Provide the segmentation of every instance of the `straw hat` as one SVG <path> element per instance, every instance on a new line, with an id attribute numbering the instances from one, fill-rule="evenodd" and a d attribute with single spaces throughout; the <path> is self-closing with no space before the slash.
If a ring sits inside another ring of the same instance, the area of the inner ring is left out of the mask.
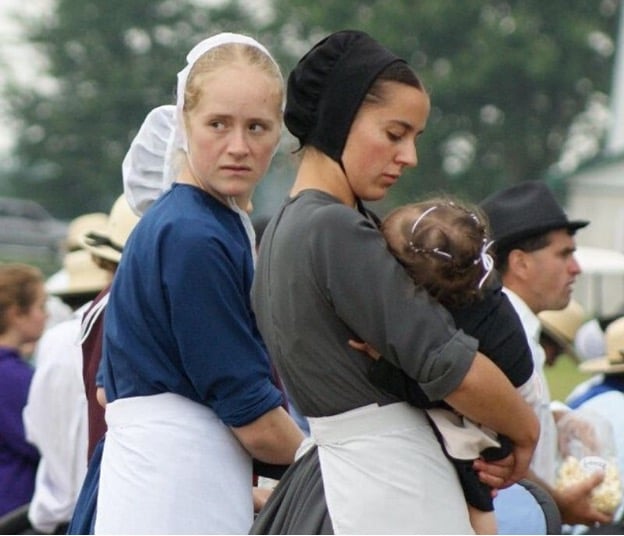
<path id="1" fill-rule="evenodd" d="M 581 361 L 587 360 L 603 356 L 606 352 L 605 338 L 605 334 L 598 319 L 592 318 L 584 323 L 578 330 L 575 337 L 574 345 L 577 354 Z"/>
<path id="2" fill-rule="evenodd" d="M 105 228 L 108 219 L 108 215 L 102 212 L 95 212 L 82 215 L 72 220 L 69 224 L 65 241 L 66 243 L 67 251 L 73 251 L 84 248 L 83 247 L 80 242 L 80 238 L 88 231 L 96 229 L 101 230 Z"/>
<path id="3" fill-rule="evenodd" d="M 607 355 L 597 358 L 588 360 L 582 363 L 579 368 L 582 372 L 595 373 L 603 373 L 607 374 L 624 373 L 624 316 L 608 325 L 605 331 L 605 336 Z"/>
<path id="4" fill-rule="evenodd" d="M 119 263 L 123 248 L 131 232 L 140 218 L 132 211 L 123 193 L 117 199 L 113 205 L 107 219 L 107 223 L 104 229 L 93 228 L 84 233 L 81 238 L 81 243 L 83 248 L 93 254 L 101 258 L 114 262 Z"/>
<path id="5" fill-rule="evenodd" d="M 93 261 L 90 253 L 84 250 L 76 250 L 66 254 L 63 261 L 63 268 L 48 279 L 46 283 L 46 290 L 51 294 L 59 296 L 65 296 L 79 294 L 98 293 L 110 283 L 111 279 L 111 275 L 109 271 L 99 268 Z"/>
<path id="6" fill-rule="evenodd" d="M 573 357 L 578 358 L 574 345 L 575 336 L 578 330 L 582 325 L 586 319 L 586 315 L 582 306 L 574 300 L 570 300 L 568 306 L 560 310 L 549 310 L 540 312 L 538 315 L 542 328 L 543 333 L 549 336 L 569 354 Z"/>

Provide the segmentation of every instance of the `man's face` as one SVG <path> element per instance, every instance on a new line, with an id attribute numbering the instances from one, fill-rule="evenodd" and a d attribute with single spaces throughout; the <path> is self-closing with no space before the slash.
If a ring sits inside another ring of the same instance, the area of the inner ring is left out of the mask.
<path id="1" fill-rule="evenodd" d="M 524 260 L 521 289 L 516 290 L 535 314 L 545 310 L 559 310 L 565 308 L 570 300 L 576 276 L 581 273 L 580 267 L 574 256 L 575 246 L 574 238 L 564 229 L 548 232 L 549 245 L 541 249 L 530 252 L 522 252 Z"/>

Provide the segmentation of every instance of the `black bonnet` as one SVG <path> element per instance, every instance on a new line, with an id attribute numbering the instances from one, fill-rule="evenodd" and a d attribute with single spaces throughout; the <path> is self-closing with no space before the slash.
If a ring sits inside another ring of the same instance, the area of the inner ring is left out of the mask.
<path id="1" fill-rule="evenodd" d="M 392 63 L 405 62 L 362 31 L 344 30 L 330 35 L 319 42 L 302 58 L 289 76 L 287 87 L 287 99 L 284 118 L 288 130 L 298 139 L 301 146 L 312 145 L 340 163 L 346 140 L 354 118 L 367 92 L 380 73 Z"/>

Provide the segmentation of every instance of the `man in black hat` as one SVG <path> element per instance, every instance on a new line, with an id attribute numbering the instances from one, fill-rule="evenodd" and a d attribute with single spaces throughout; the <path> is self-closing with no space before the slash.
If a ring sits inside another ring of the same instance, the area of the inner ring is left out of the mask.
<path id="1" fill-rule="evenodd" d="M 590 506 L 590 494 L 603 478 L 597 474 L 587 481 L 562 490 L 555 490 L 558 448 L 557 443 L 556 413 L 551 412 L 549 391 L 544 373 L 545 353 L 540 344 L 540 321 L 537 315 L 542 311 L 564 309 L 570 301 L 574 283 L 581 270 L 574 256 L 576 231 L 588 225 L 589 221 L 569 219 L 549 188 L 542 181 L 526 181 L 495 193 L 479 204 L 489 218 L 494 245 L 495 261 L 504 289 L 521 320 L 534 360 L 539 400 L 534 405 L 541 427 L 540 438 L 531 465 L 531 478 L 543 486 L 553 495 L 565 524 L 581 524 L 608 523 L 612 518 Z"/>

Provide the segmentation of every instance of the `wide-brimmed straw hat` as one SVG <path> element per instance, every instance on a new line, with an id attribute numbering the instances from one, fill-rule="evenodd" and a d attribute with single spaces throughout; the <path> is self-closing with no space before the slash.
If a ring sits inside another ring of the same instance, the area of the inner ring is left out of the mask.
<path id="1" fill-rule="evenodd" d="M 81 243 L 83 248 L 93 254 L 103 259 L 118 263 L 121 259 L 122 251 L 130 234 L 139 220 L 139 217 L 133 212 L 124 195 L 120 195 L 113 205 L 107 220 L 106 226 L 103 230 L 99 229 L 92 229 L 85 232 L 81 238 Z"/>
<path id="2" fill-rule="evenodd" d="M 109 284 L 111 280 L 111 273 L 97 266 L 94 262 L 90 253 L 84 250 L 76 250 L 66 254 L 63 260 L 63 268 L 57 272 L 46 281 L 46 289 L 48 293 L 59 296 L 64 296 L 95 293 L 99 292 Z"/>
<path id="3" fill-rule="evenodd" d="M 580 364 L 579 368 L 582 372 L 593 373 L 602 373 L 609 374 L 624 373 L 624 316 L 608 325 L 605 331 L 605 340 L 607 355 L 597 358 L 587 360 Z"/>
<path id="4" fill-rule="evenodd" d="M 542 332 L 554 340 L 558 345 L 562 347 L 567 354 L 576 359 L 578 358 L 574 344 L 576 334 L 586 319 L 586 314 L 581 304 L 574 300 L 571 300 L 566 308 L 559 310 L 548 310 L 540 312 L 538 315 L 542 328 Z"/>

